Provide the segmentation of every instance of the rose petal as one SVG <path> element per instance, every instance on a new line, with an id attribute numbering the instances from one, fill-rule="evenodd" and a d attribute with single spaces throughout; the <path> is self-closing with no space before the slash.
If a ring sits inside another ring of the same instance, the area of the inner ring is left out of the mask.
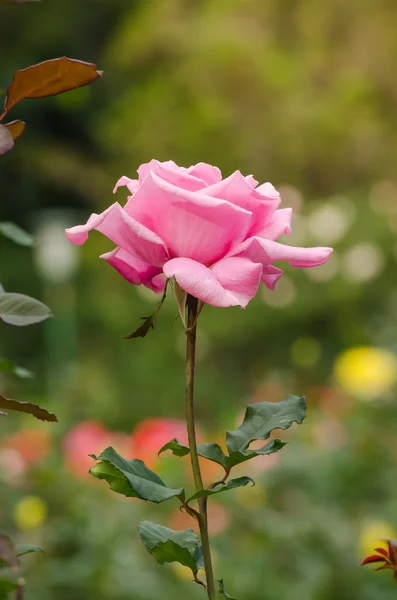
<path id="1" fill-rule="evenodd" d="M 164 275 L 160 280 L 155 280 L 156 276 L 162 273 L 162 269 L 143 262 L 130 254 L 121 248 L 116 248 L 111 252 L 101 255 L 100 258 L 104 259 L 111 265 L 128 281 L 134 285 L 138 285 L 142 284 L 159 294 L 164 289 L 165 281 Z"/>
<path id="2" fill-rule="evenodd" d="M 163 269 L 167 278 L 175 277 L 180 287 L 190 294 L 207 304 L 217 307 L 225 307 L 238 305 L 245 307 L 255 295 L 259 285 L 262 270 L 262 266 L 245 259 L 224 259 L 220 261 L 210 269 L 202 264 L 187 258 L 175 258 L 165 264 Z"/>
<path id="3" fill-rule="evenodd" d="M 259 182 L 254 178 L 252 174 L 245 176 L 246 181 L 255 189 Z"/>
<path id="4" fill-rule="evenodd" d="M 274 290 L 276 289 L 278 281 L 282 276 L 284 272 L 283 270 L 273 266 L 272 264 L 267 266 L 263 267 L 263 271 L 261 279 L 269 289 Z"/>
<path id="5" fill-rule="evenodd" d="M 122 176 L 117 182 L 113 190 L 113 193 L 116 193 L 119 187 L 126 186 L 132 194 L 136 191 L 139 185 L 139 181 L 131 179 L 125 176 Z"/>
<path id="6" fill-rule="evenodd" d="M 87 240 L 89 231 L 95 229 L 101 232 L 124 250 L 146 263 L 157 266 L 162 266 L 168 259 L 166 246 L 161 238 L 143 225 L 135 220 L 125 212 L 118 203 L 115 203 L 101 214 L 92 214 L 86 224 L 70 228 L 66 230 L 66 237 L 73 243 L 77 245 L 82 245 Z"/>
<path id="7" fill-rule="evenodd" d="M 277 239 L 280 235 L 285 234 L 290 235 L 291 231 L 292 208 L 286 208 L 284 209 L 276 210 L 272 216 L 269 222 L 258 235 L 258 237 L 262 237 L 269 240 L 273 240 Z"/>
<path id="8" fill-rule="evenodd" d="M 312 267 L 320 265 L 326 262 L 334 249 L 325 247 L 305 248 L 294 247 L 258 237 L 252 237 L 241 244 L 240 249 L 237 249 L 235 256 L 243 256 L 247 257 L 254 262 L 259 262 L 264 266 L 272 264 L 274 261 L 287 260 L 292 267 Z"/>
<path id="9" fill-rule="evenodd" d="M 206 163 L 201 162 L 188 168 L 186 172 L 204 181 L 207 186 L 214 184 L 218 182 L 222 179 L 222 175 L 220 169 L 214 166 L 210 165 Z"/>
<path id="10" fill-rule="evenodd" d="M 166 181 L 180 188 L 192 191 L 197 191 L 204 188 L 206 185 L 205 181 L 192 174 L 189 174 L 187 170 L 178 167 L 173 163 L 162 163 L 156 160 L 153 160 L 148 163 L 141 165 L 138 170 L 139 180 L 142 183 L 149 173 L 151 171 Z"/>
<path id="11" fill-rule="evenodd" d="M 267 198 L 271 198 L 278 199 L 280 198 L 280 194 L 273 185 L 269 182 L 266 182 L 260 186 L 256 188 L 256 191 L 260 193 L 262 195 Z"/>
<path id="12" fill-rule="evenodd" d="M 251 212 L 252 216 L 250 227 L 247 233 L 247 237 L 251 237 L 261 231 L 268 222 L 280 202 L 279 198 L 267 197 L 252 187 L 249 178 L 245 178 L 240 171 L 236 171 L 227 178 L 215 184 L 204 189 L 203 192 L 207 195 L 222 199 Z"/>
<path id="13" fill-rule="evenodd" d="M 250 223 L 251 215 L 248 211 L 224 201 L 207 196 L 201 193 L 184 190 L 165 181 L 151 171 L 125 209 L 135 220 L 141 223 L 151 230 L 156 232 L 167 245 L 170 257 L 184 257 L 193 259 L 209 266 L 226 255 L 233 247 L 244 239 Z"/>
<path id="14" fill-rule="evenodd" d="M 260 282 L 263 269 L 261 264 L 255 263 L 245 258 L 225 258 L 215 263 L 210 269 L 214 273 L 224 289 L 230 292 L 238 299 L 240 306 L 245 307 L 252 298 L 256 295 Z"/>

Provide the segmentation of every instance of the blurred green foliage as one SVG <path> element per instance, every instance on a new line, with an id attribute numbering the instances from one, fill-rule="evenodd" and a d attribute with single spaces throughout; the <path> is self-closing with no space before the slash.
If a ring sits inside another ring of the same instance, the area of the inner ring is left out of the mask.
<path id="1" fill-rule="evenodd" d="M 67 226 L 83 222 L 90 212 L 100 212 L 113 201 L 111 189 L 121 175 L 133 176 L 138 165 L 153 158 L 187 165 L 203 160 L 218 165 L 226 175 L 237 169 L 273 183 L 282 192 L 283 206 L 293 205 L 296 213 L 291 244 L 336 246 L 330 264 L 310 272 L 288 269 L 276 292 L 262 291 L 246 310 L 205 308 L 201 316 L 197 373 L 198 418 L 210 441 L 219 441 L 221 430 L 234 428 L 244 405 L 254 400 L 281 400 L 288 392 L 308 395 L 309 417 L 271 470 L 256 475 L 258 486 L 213 502 L 227 512 L 230 527 L 215 538 L 217 577 L 223 577 L 229 593 L 243 600 L 392 600 L 396 585 L 386 573 L 374 574 L 358 567 L 371 523 L 397 528 L 396 442 L 397 413 L 393 383 L 368 396 L 362 388 L 341 389 L 334 377 L 334 362 L 345 349 L 362 345 L 379 346 L 397 354 L 396 234 L 397 230 L 397 81 L 395 73 L 397 5 L 394 0 L 324 0 L 150 0 L 46 1 L 0 5 L 0 86 L 5 89 L 15 70 L 61 55 L 95 63 L 106 75 L 92 86 L 53 98 L 19 104 L 17 116 L 29 123 L 25 134 L 1 161 L 0 221 L 13 221 L 38 235 L 39 243 L 32 251 L 0 239 L 0 276 L 6 289 L 38 297 L 51 307 L 57 319 L 40 326 L 16 330 L 1 324 L 0 355 L 37 374 L 27 382 L 4 376 L 6 395 L 39 402 L 58 414 L 59 424 L 42 426 L 51 438 L 50 450 L 32 465 L 6 443 L 13 430 L 35 427 L 30 421 L 14 417 L 0 423 L 0 434 L 5 444 L 0 456 L 0 525 L 14 539 L 40 544 L 47 555 L 26 558 L 27 600 L 69 600 L 201 598 L 203 591 L 180 578 L 175 569 L 157 566 L 141 547 L 135 524 L 146 517 L 168 525 L 171 515 L 132 501 L 119 501 L 98 482 L 79 478 L 66 468 L 63 435 L 82 419 L 99 419 L 108 429 L 129 434 L 141 420 L 153 416 L 183 418 L 183 333 L 171 298 L 159 313 L 156 330 L 143 340 L 124 340 L 159 298 L 133 288 L 97 257 L 110 248 L 107 240 L 94 234 L 87 245 L 65 259 L 59 222 Z M 171 485 L 180 485 L 183 474 L 175 457 L 161 463 Z M 370 372 L 374 381 L 383 377 L 370 364 L 352 364 L 354 381 Z M 121 189 L 116 199 L 125 202 Z"/>

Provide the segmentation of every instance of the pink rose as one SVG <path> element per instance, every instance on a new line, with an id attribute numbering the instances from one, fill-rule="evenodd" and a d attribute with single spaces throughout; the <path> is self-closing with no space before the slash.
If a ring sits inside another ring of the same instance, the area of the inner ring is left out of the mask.
<path id="1" fill-rule="evenodd" d="M 174 277 L 182 289 L 206 303 L 216 307 L 239 305 L 244 308 L 256 294 L 261 280 L 273 290 L 283 273 L 273 262 L 286 261 L 293 267 L 313 267 L 326 262 L 332 252 L 331 248 L 296 248 L 274 241 L 281 235 L 290 232 L 292 209 L 278 209 L 280 195 L 270 183 L 260 184 L 251 176 L 244 177 L 238 170 L 224 180 L 219 169 L 204 163 L 186 168 L 178 167 L 172 160 L 163 163 L 153 160 L 138 169 L 138 181 L 123 176 L 114 187 L 126 186 L 131 194 L 124 208 L 116 202 L 101 214 L 92 214 L 87 223 L 67 230 L 66 235 L 72 243 L 80 245 L 87 240 L 89 231 L 96 229 L 112 240 L 117 245 L 113 251 L 102 256 L 126 279 L 134 285 L 142 284 L 159 293 L 163 291 L 166 278 Z"/>

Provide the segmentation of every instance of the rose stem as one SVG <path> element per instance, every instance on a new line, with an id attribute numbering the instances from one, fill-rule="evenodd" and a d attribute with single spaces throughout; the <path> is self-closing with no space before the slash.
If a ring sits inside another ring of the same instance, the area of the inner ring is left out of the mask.
<path id="1" fill-rule="evenodd" d="M 198 307 L 198 300 L 189 294 L 187 300 L 188 318 L 186 334 L 187 338 L 186 351 L 186 380 L 185 387 L 186 409 L 187 427 L 191 461 L 192 468 L 196 492 L 204 490 L 200 468 L 197 450 L 194 409 L 194 385 L 195 363 L 196 337 L 196 323 Z M 199 523 L 207 585 L 207 592 L 209 600 L 216 600 L 217 596 L 215 585 L 211 555 L 208 529 L 207 506 L 207 498 L 200 498 L 198 501 L 200 516 Z"/>

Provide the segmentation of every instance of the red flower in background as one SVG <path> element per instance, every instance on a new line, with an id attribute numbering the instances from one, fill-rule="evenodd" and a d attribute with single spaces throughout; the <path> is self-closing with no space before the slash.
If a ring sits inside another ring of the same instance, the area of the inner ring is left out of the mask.
<path id="1" fill-rule="evenodd" d="M 185 422 L 177 419 L 155 418 L 150 418 L 142 421 L 137 425 L 132 435 L 133 452 L 134 458 L 142 459 L 149 468 L 153 468 L 158 460 L 158 452 L 165 444 L 175 438 L 183 445 L 188 445 L 188 442 Z"/>
<path id="2" fill-rule="evenodd" d="M 394 579 L 397 581 L 397 551 L 395 543 L 387 539 L 387 549 L 379 547 L 375 549 L 376 554 L 371 555 L 367 557 L 362 561 L 361 565 L 374 564 L 379 564 L 375 570 L 376 571 L 387 569 L 393 570 Z"/>

